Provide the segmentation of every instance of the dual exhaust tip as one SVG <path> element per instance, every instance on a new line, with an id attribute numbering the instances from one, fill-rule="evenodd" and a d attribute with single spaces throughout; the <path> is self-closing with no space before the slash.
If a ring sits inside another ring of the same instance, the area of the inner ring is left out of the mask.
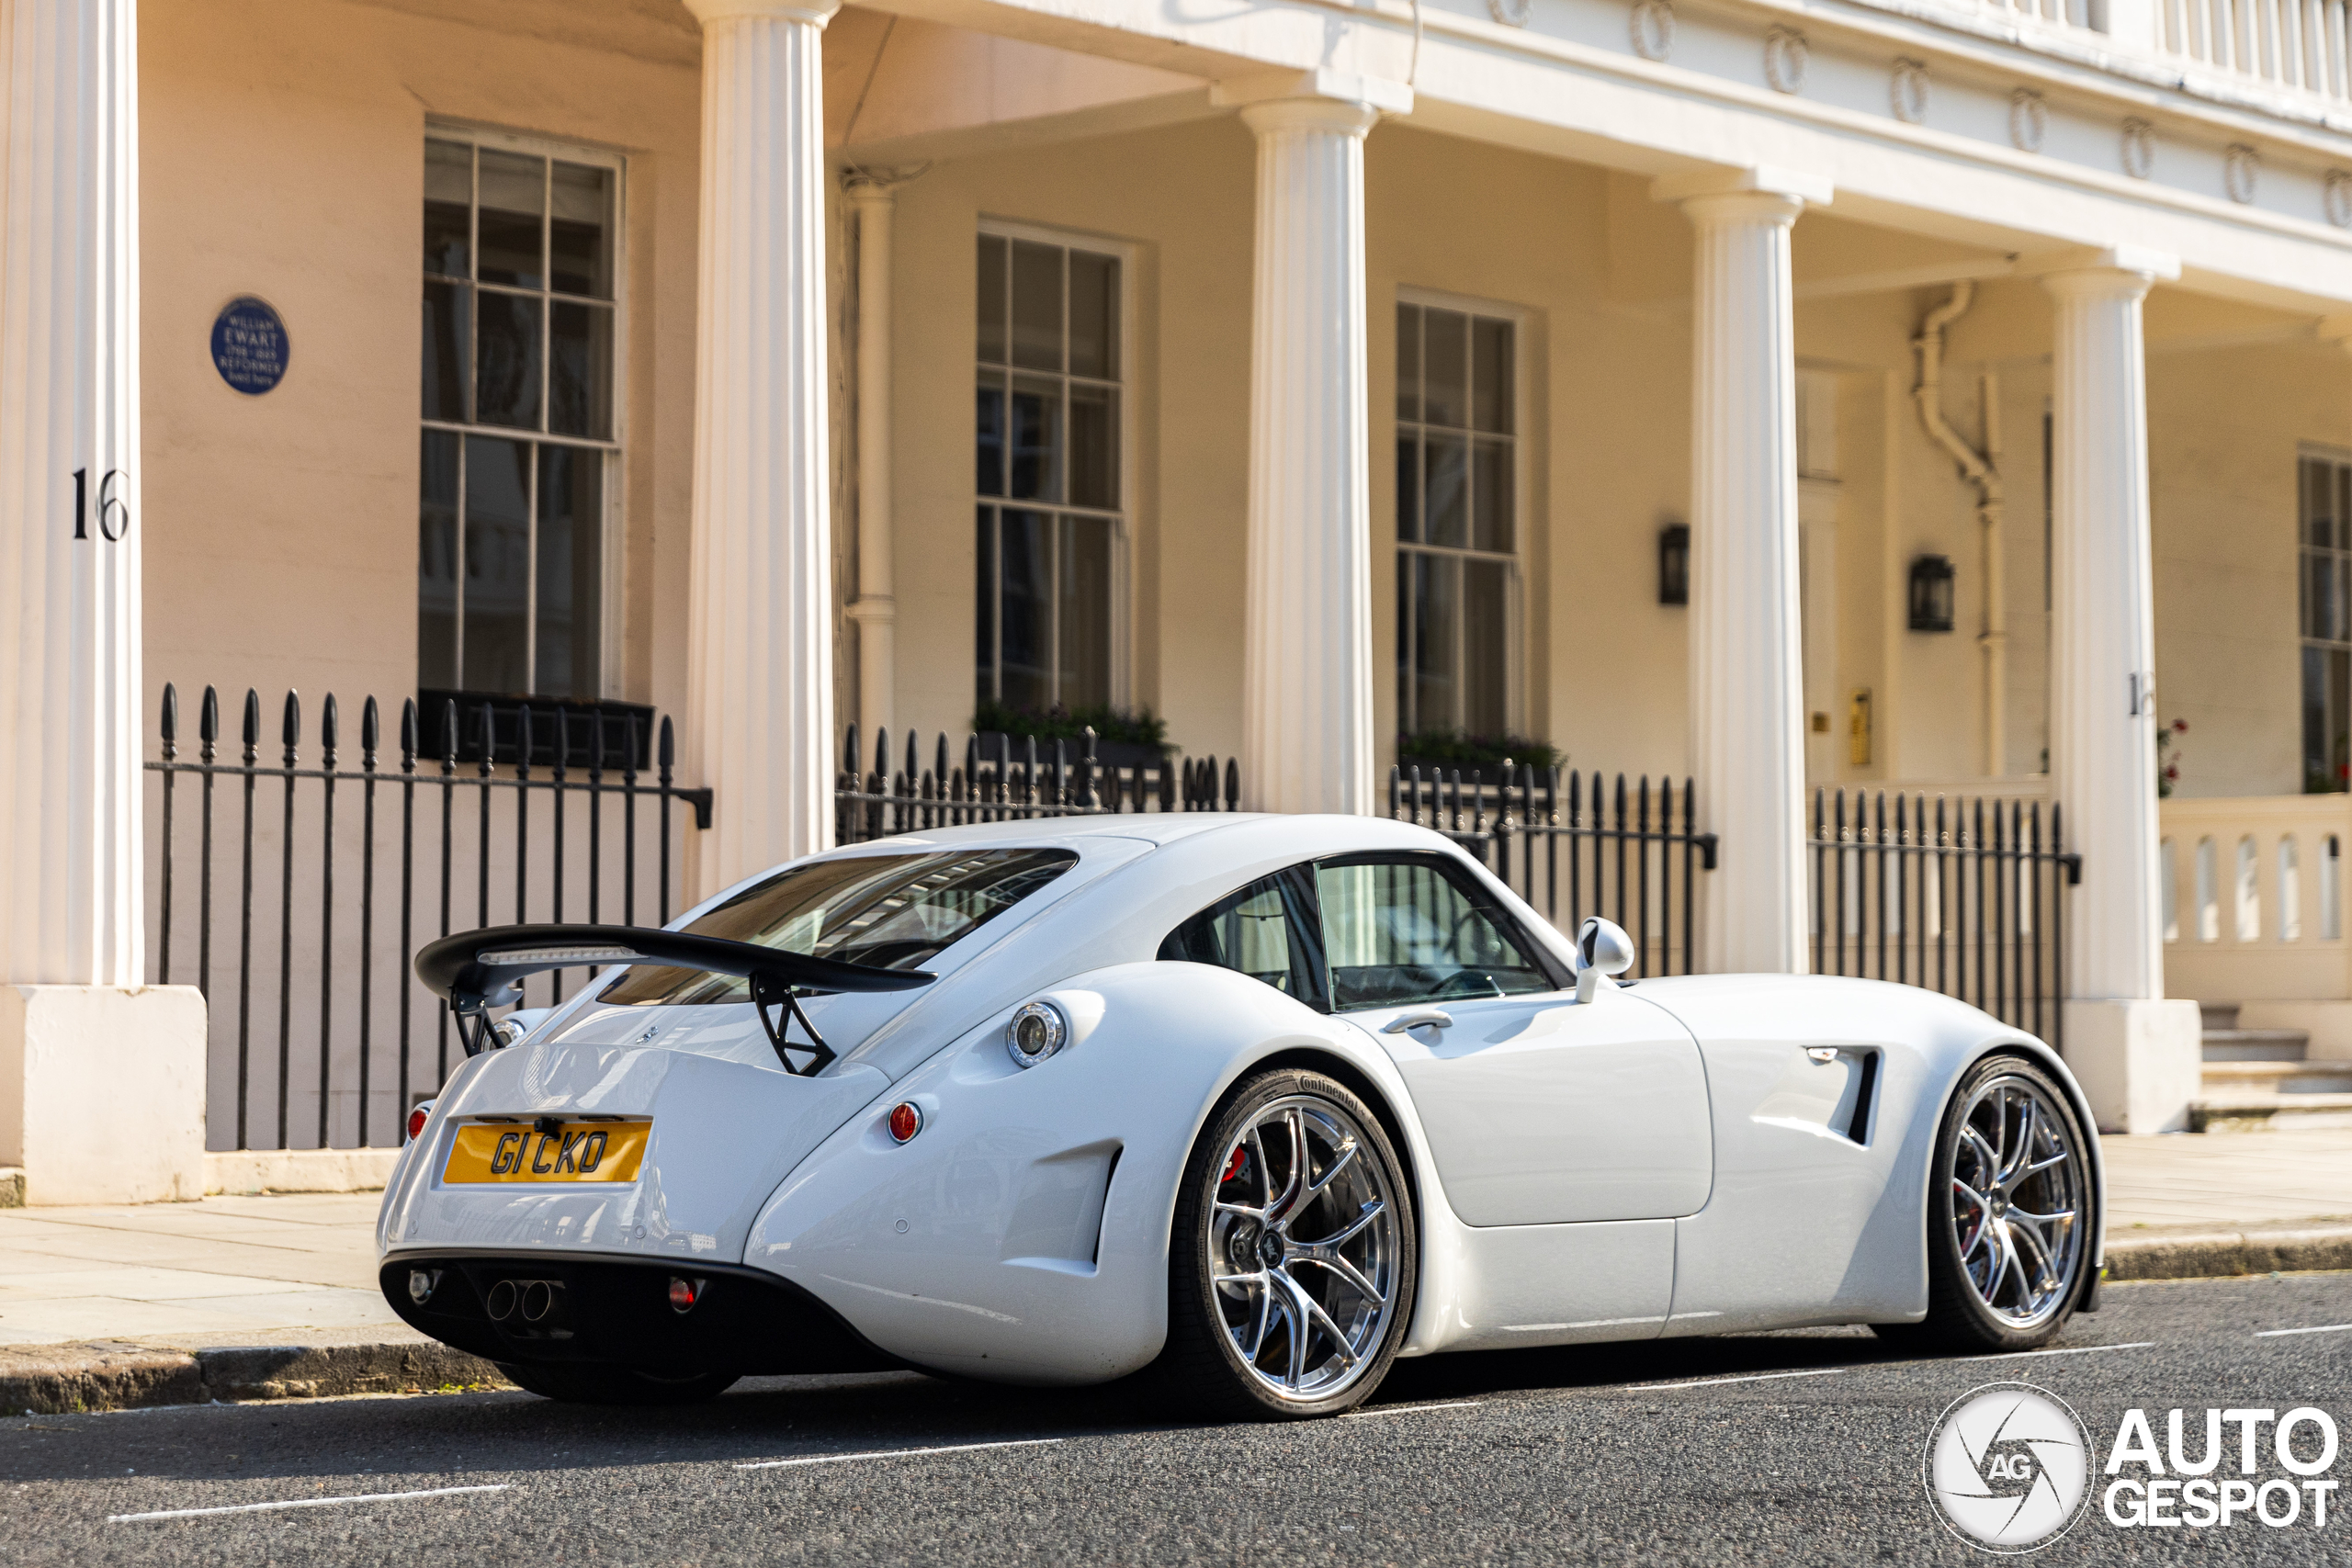
<path id="1" fill-rule="evenodd" d="M 541 1280 L 500 1280 L 490 1288 L 484 1303 L 488 1315 L 495 1322 L 504 1323 L 517 1319 L 535 1325 L 546 1319 L 554 1310 L 563 1286 L 561 1282 Z"/>

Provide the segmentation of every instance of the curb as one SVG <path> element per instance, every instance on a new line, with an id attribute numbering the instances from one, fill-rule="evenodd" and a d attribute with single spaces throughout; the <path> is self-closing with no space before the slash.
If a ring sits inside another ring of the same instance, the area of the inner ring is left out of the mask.
<path id="1" fill-rule="evenodd" d="M 239 1347 L 182 1351 L 115 1344 L 89 1344 L 0 1349 L 0 1414 L 59 1414 L 247 1401 L 507 1386 L 492 1363 L 435 1343 L 412 1342 L 323 1347 Z"/>
<path id="2" fill-rule="evenodd" d="M 2105 1256 L 2105 1279 L 2109 1282 L 2224 1277 L 2280 1272 L 2352 1270 L 2352 1225 L 2230 1228 L 2109 1237 Z"/>

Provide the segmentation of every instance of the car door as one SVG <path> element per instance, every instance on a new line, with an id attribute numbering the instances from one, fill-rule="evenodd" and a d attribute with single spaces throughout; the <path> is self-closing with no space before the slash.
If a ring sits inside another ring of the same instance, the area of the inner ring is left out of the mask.
<path id="1" fill-rule="evenodd" d="M 1473 1227 L 1672 1218 L 1695 1213 L 1706 1202 L 1713 1172 L 1706 1082 L 1697 1043 L 1677 1020 L 1631 989 L 1606 985 L 1582 1004 L 1556 967 L 1474 874 L 1443 855 L 1380 853 L 1317 862 L 1314 877 L 1333 1011 L 1367 1030 L 1398 1066 L 1428 1136 L 1449 1203 Z"/>

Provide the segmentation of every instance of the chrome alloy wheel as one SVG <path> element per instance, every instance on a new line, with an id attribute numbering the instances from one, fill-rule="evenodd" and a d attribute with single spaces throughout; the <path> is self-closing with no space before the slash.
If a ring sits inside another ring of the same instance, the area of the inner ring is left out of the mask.
<path id="1" fill-rule="evenodd" d="M 1234 1353 L 1270 1395 L 1301 1403 L 1327 1400 L 1354 1382 L 1376 1358 L 1399 1297 L 1401 1241 L 1396 1196 L 1352 1116 L 1324 1099 L 1304 1095 L 1275 1100 L 1261 1109 L 1221 1154 L 1207 1259 L 1219 1315 Z"/>
<path id="2" fill-rule="evenodd" d="M 2021 1076 L 2003 1075 L 1982 1083 L 1962 1112 L 1950 1176 L 1952 1222 L 1963 1278 L 1995 1320 L 2010 1330 L 2030 1330 L 2048 1323 L 2070 1298 L 2086 1255 L 2085 1200 L 2089 1179 L 2084 1153 L 2071 1141 L 2071 1121 L 2060 1112 L 2041 1086 Z"/>

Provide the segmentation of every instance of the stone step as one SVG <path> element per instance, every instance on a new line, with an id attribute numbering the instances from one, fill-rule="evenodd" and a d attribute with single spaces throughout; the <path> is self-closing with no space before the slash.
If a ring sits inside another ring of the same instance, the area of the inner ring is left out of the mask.
<path id="1" fill-rule="evenodd" d="M 2209 1032 L 2235 1030 L 2242 1004 L 2199 1003 L 2204 1030 Z"/>
<path id="2" fill-rule="evenodd" d="M 2207 1028 L 2202 1034 L 2202 1059 L 2207 1062 L 2296 1062 L 2307 1058 L 2309 1032 L 2299 1030 L 2250 1030 Z"/>
<path id="3" fill-rule="evenodd" d="M 2210 1095 L 2190 1103 L 2189 1131 L 2199 1134 L 2253 1133 L 2337 1129 L 2352 1129 L 2352 1093 L 2290 1095 Z"/>
<path id="4" fill-rule="evenodd" d="M 2205 1063 L 2200 1080 L 2206 1093 L 2230 1095 L 2268 1093 L 2294 1095 L 2352 1093 L 2352 1062 L 2255 1061 Z"/>

